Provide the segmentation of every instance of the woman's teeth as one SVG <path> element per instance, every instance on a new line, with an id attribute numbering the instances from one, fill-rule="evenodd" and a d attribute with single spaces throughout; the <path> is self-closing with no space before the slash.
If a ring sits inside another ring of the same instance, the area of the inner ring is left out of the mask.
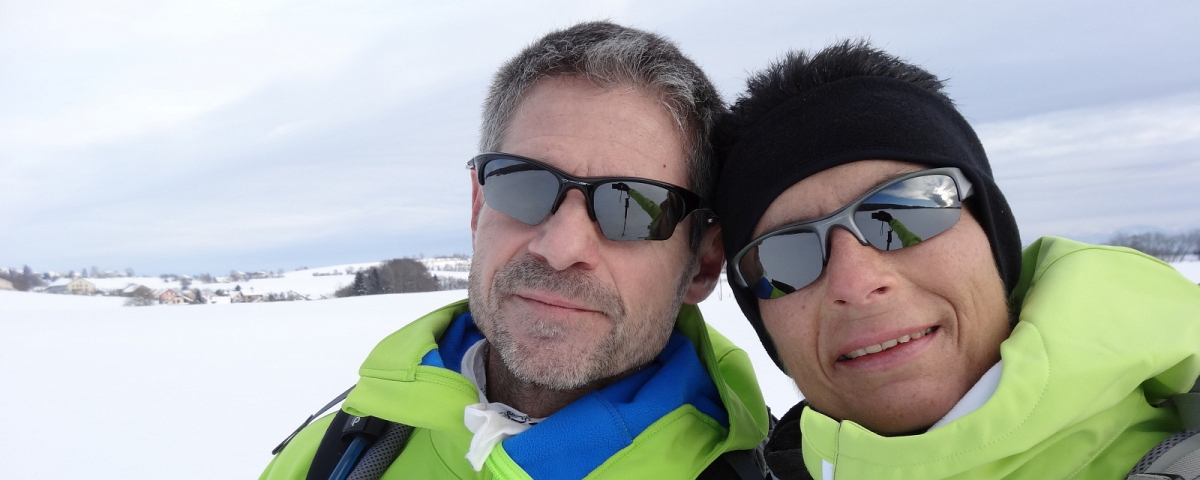
<path id="1" fill-rule="evenodd" d="M 926 329 L 894 339 L 889 340 L 879 344 L 873 345 L 850 352 L 843 355 L 844 359 L 850 360 L 867 355 L 881 352 L 910 341 L 918 339 L 933 332 L 938 327 L 930 327 Z"/>

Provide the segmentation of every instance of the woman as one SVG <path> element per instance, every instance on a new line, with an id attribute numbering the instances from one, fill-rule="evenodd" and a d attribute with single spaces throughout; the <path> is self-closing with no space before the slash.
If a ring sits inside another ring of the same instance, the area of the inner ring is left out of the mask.
<path id="1" fill-rule="evenodd" d="M 1200 372 L 1200 290 L 1164 263 L 1130 250 L 1091 246 L 1049 236 L 1034 243 L 1022 254 L 1015 220 L 993 178 L 982 144 L 932 74 L 862 43 L 845 42 L 813 55 L 793 54 L 755 76 L 723 125 L 715 146 L 724 161 L 717 190 L 717 211 L 722 219 L 729 281 L 743 310 L 776 363 L 791 376 L 806 399 L 781 419 L 767 447 L 768 463 L 777 478 L 1081 478 L 1114 479 L 1149 471 L 1157 452 L 1138 463 L 1155 445 L 1182 430 L 1179 412 L 1159 403 L 1190 388 Z"/>

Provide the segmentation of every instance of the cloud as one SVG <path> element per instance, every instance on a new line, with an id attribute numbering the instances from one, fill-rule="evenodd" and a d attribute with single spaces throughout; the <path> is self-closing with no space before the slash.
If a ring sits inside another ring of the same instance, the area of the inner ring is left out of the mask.
<path id="1" fill-rule="evenodd" d="M 958 200 L 958 192 L 953 181 L 947 176 L 938 175 L 912 178 L 893 185 L 879 193 L 910 200 L 909 204 L 924 206 L 949 206 L 955 204 Z"/>
<path id="2" fill-rule="evenodd" d="M 997 181 L 1006 195 L 1021 226 L 1023 239 L 1027 242 L 1046 234 L 1077 236 L 1102 234 L 1133 225 L 1151 224 L 1170 229 L 1200 226 L 1200 203 L 1195 202 L 1196 183 L 1200 176 L 1200 101 L 1200 91 L 1167 97 L 1051 112 L 1008 121 L 981 124 L 977 129 L 991 160 Z"/>
<path id="3" fill-rule="evenodd" d="M 512 2 L 270 1 L 226 2 L 160 2 L 125 0 L 96 3 L 65 1 L 0 3 L 0 158 L 0 265 L 31 264 L 37 268 L 69 269 L 87 265 L 154 270 L 256 268 L 377 260 L 399 255 L 463 252 L 469 250 L 468 211 L 469 180 L 462 164 L 476 152 L 479 106 L 495 68 L 542 33 L 583 20 L 608 18 L 671 36 L 708 71 L 728 99 L 741 90 L 746 76 L 790 48 L 816 48 L 840 38 L 869 35 L 877 44 L 952 78 L 952 93 L 980 128 L 998 175 L 1027 232 L 1091 231 L 1194 215 L 1178 192 L 1196 170 L 1184 152 L 1195 151 L 1193 97 L 1177 97 L 1200 80 L 1200 64 L 1176 60 L 1194 55 L 1200 36 L 1188 21 L 1200 7 L 1193 1 L 1162 4 L 1149 14 L 1139 5 L 1094 8 L 1081 3 L 1051 4 L 1017 1 L 980 8 L 941 2 L 898 5 L 891 2 L 764 2 L 753 7 L 727 2 Z"/>

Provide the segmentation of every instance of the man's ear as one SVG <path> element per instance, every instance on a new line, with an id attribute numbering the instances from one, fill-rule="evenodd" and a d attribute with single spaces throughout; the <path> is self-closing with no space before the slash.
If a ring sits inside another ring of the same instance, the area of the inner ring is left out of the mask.
<path id="1" fill-rule="evenodd" d="M 724 261 L 723 241 L 719 224 L 715 224 L 707 229 L 702 239 L 698 251 L 698 267 L 696 272 L 693 276 L 684 299 L 684 303 L 691 304 L 697 304 L 707 298 L 716 287 L 719 281 Z"/>
<path id="2" fill-rule="evenodd" d="M 472 245 L 474 245 L 475 235 L 478 223 L 480 213 L 484 204 L 484 200 L 481 186 L 478 182 L 475 170 L 470 170 L 472 189 L 472 208 L 470 225 L 472 241 Z"/>

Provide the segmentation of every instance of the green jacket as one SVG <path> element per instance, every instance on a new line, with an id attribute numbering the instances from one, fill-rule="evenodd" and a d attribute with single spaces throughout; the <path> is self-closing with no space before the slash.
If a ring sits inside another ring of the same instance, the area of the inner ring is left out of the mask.
<path id="1" fill-rule="evenodd" d="M 920 237 L 909 230 L 906 225 L 894 218 L 888 222 L 891 229 L 896 233 L 900 240 L 903 247 L 908 247 L 916 244 L 922 241 Z"/>
<path id="2" fill-rule="evenodd" d="M 753 449 L 767 434 L 767 413 L 748 355 L 704 323 L 696 306 L 683 305 L 670 342 L 653 365 L 630 377 L 585 396 L 526 431 L 496 445 L 481 472 L 475 472 L 465 457 L 473 434 L 464 426 L 464 407 L 479 402 L 475 386 L 458 372 L 462 353 L 480 335 L 471 322 L 465 300 L 447 306 L 417 320 L 384 339 L 370 354 L 359 371 L 361 379 L 341 408 L 356 416 L 373 416 L 416 427 L 408 443 L 383 478 L 459 479 L 598 478 L 694 478 L 725 451 Z M 331 414 L 305 428 L 268 466 L 260 480 L 304 479 L 322 436 L 331 421 Z M 647 407 L 647 397 L 658 402 Z"/>
<path id="3" fill-rule="evenodd" d="M 1001 347 L 1003 370 L 997 391 L 977 410 L 923 435 L 882 437 L 850 421 L 839 422 L 806 407 L 799 417 L 804 465 L 815 480 L 828 480 L 830 466 L 836 479 L 1121 479 L 1156 444 L 1182 427 L 1174 408 L 1152 406 L 1177 393 L 1187 391 L 1200 373 L 1200 288 L 1159 260 L 1128 249 L 1090 245 L 1047 236 L 1024 251 L 1021 279 L 1009 302 L 1020 311 L 1020 321 Z"/>

